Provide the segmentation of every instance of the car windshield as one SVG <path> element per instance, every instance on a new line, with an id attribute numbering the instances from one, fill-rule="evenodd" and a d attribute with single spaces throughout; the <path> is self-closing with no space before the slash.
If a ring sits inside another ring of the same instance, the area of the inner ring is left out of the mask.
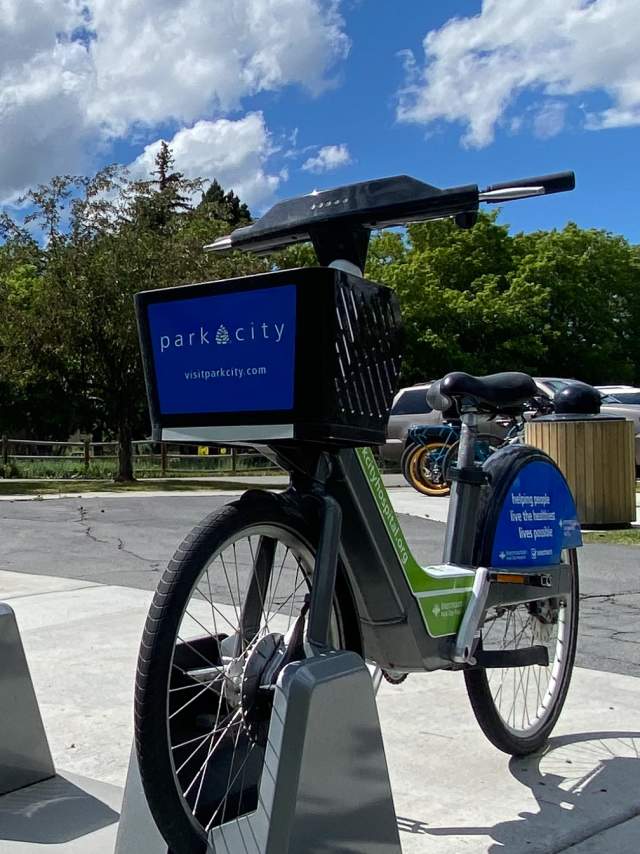
<path id="1" fill-rule="evenodd" d="M 417 389 L 410 389 L 402 392 L 391 410 L 391 415 L 414 414 L 426 414 L 432 410 L 426 400 L 427 387 Z"/>
<path id="2" fill-rule="evenodd" d="M 544 380 L 544 383 L 555 393 L 565 388 L 569 383 L 563 380 Z"/>
<path id="3" fill-rule="evenodd" d="M 640 392 L 617 392 L 603 395 L 602 403 L 605 404 L 640 405 Z"/>

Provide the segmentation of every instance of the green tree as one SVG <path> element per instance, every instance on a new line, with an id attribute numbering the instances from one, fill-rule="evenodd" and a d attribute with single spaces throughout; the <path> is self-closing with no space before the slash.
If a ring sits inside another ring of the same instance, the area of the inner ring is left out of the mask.
<path id="1" fill-rule="evenodd" d="M 265 263 L 239 253 L 223 259 L 203 254 L 202 245 L 227 230 L 227 224 L 189 206 L 186 201 L 198 188 L 198 182 L 188 181 L 178 173 L 167 172 L 172 162 L 161 148 L 155 178 L 147 182 L 131 182 L 123 171 L 111 166 L 91 178 L 61 178 L 28 194 L 27 201 L 33 210 L 30 218 L 48 238 L 43 248 L 31 239 L 30 250 L 43 259 L 38 285 L 28 287 L 29 299 L 15 309 L 0 357 L 0 371 L 15 379 L 30 364 L 36 372 L 46 365 L 53 376 L 89 405 L 94 421 L 100 420 L 119 441 L 118 480 L 133 479 L 131 440 L 134 433 L 149 431 L 132 296 L 138 291 L 207 279 L 225 278 L 264 269 Z M 20 238 L 29 242 L 21 231 Z"/>
<path id="2" fill-rule="evenodd" d="M 533 285 L 546 289 L 546 297 L 538 307 L 539 335 L 543 352 L 536 366 L 544 374 L 574 376 L 592 383 L 631 382 L 640 380 L 640 345 L 637 332 L 640 320 L 640 260 L 625 238 L 601 230 L 581 228 L 570 222 L 563 230 L 517 235 L 514 239 L 515 267 L 513 281 L 525 287 Z"/>
<path id="3" fill-rule="evenodd" d="M 227 223 L 231 230 L 249 224 L 251 217 L 249 209 L 236 195 L 232 190 L 226 193 L 215 178 L 203 193 L 198 209 L 200 214 L 209 218 Z"/>
<path id="4" fill-rule="evenodd" d="M 507 226 L 496 225 L 495 215 L 481 214 L 474 229 L 460 229 L 450 220 L 409 226 L 406 236 L 395 233 L 382 234 L 372 241 L 367 271 L 369 277 L 393 286 L 400 300 L 406 329 L 406 348 L 403 366 L 403 381 L 409 382 L 432 379 L 452 369 L 481 373 L 502 369 L 505 364 L 516 362 L 521 366 L 531 366 L 539 349 L 532 315 L 542 296 L 540 287 L 512 283 L 512 243 Z"/>
<path id="5" fill-rule="evenodd" d="M 31 320 L 34 305 L 40 300 L 43 281 L 38 269 L 37 254 L 21 251 L 21 247 L 11 241 L 0 247 L 0 369 L 0 433 L 17 437 L 49 439 L 67 435 L 75 429 L 79 409 L 78 402 L 65 383 L 61 382 L 50 362 L 38 360 L 33 354 L 39 351 L 38 333 Z M 5 367 L 7 363 L 21 366 L 19 370 L 10 370 Z"/>

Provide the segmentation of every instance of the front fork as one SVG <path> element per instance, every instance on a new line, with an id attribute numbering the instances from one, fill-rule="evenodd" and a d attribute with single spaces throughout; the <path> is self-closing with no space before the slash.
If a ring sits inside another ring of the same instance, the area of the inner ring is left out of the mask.
<path id="1" fill-rule="evenodd" d="M 315 561 L 306 636 L 306 642 L 316 655 L 327 649 L 329 645 L 330 627 L 334 599 L 342 522 L 342 511 L 338 502 L 331 496 L 326 494 L 324 487 L 326 481 L 317 480 L 315 491 L 321 505 L 319 542 Z M 326 455 L 329 461 L 327 475 L 330 476 L 331 458 Z M 322 457 L 318 468 L 326 465 Z"/>

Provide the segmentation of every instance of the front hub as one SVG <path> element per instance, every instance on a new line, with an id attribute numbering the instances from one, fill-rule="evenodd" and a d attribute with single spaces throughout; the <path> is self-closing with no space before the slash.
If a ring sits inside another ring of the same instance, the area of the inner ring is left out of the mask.
<path id="1" fill-rule="evenodd" d="M 273 699 L 273 688 L 279 671 L 277 664 L 283 655 L 283 635 L 279 633 L 270 633 L 261 638 L 250 650 L 244 668 L 241 685 L 241 706 L 244 727 L 251 739 L 262 746 L 266 745 Z"/>

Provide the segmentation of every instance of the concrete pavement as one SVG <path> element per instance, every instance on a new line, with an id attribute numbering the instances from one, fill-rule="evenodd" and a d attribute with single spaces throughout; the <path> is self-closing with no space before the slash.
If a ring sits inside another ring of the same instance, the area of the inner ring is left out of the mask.
<path id="1" fill-rule="evenodd" d="M 379 708 L 404 853 L 449 854 L 491 852 L 546 854 L 576 849 L 574 854 L 615 851 L 637 852 L 640 779 L 640 682 L 637 678 L 578 668 L 566 706 L 550 747 L 542 755 L 518 761 L 498 752 L 483 738 L 472 714 L 460 674 L 440 673 L 410 676 L 400 687 L 384 684 L 379 695 Z M 40 786 L 35 805 L 28 789 L 0 801 L 0 853 L 23 854 L 22 839 L 44 842 L 49 826 L 62 852 L 106 852 L 114 837 L 119 788 L 124 781 L 132 733 L 131 716 L 133 677 L 139 637 L 150 598 L 150 591 L 17 573 L 3 573 L 3 597 L 16 611 L 56 766 L 62 778 Z M 625 847 L 608 847 L 608 834 L 621 838 Z M 79 817 L 70 807 L 70 801 L 83 808 Z M 26 817 L 40 813 L 36 828 Z M 592 837 L 603 847 L 584 847 Z M 90 837 L 73 836 L 89 829 Z"/>

